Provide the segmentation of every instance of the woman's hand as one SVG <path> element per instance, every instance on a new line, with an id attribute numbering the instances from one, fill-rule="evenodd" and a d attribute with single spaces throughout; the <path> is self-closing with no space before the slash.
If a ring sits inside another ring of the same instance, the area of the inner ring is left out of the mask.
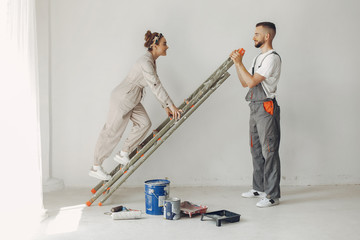
<path id="1" fill-rule="evenodd" d="M 172 117 L 172 112 L 169 107 L 166 107 L 165 110 L 168 117 Z"/>
<path id="2" fill-rule="evenodd" d="M 176 118 L 174 119 L 177 120 L 181 118 L 181 113 L 182 113 L 184 112 L 180 109 L 179 109 L 174 105 L 171 106 L 166 108 L 165 109 L 167 113 L 170 118 L 172 117 Z"/>

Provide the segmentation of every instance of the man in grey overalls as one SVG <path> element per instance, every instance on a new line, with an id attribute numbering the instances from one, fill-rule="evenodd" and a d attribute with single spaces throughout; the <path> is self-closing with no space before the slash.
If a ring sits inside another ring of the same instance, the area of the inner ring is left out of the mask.
<path id="1" fill-rule="evenodd" d="M 280 133 L 280 108 L 277 103 L 276 98 L 276 92 L 281 70 L 281 57 L 273 50 L 272 43 L 276 33 L 276 28 L 274 24 L 270 22 L 261 22 L 256 25 L 255 33 L 253 38 L 256 48 L 261 48 L 261 54 L 255 58 L 252 65 L 251 74 L 247 71 L 242 62 L 242 57 L 236 50 L 232 52 L 230 56 L 235 64 L 239 79 L 243 87 L 249 87 L 249 91 L 246 96 L 246 101 L 249 101 L 250 111 L 250 144 L 254 170 L 253 175 L 253 189 L 242 194 L 243 197 L 250 198 L 258 197 L 262 199 L 255 205 L 259 207 L 269 207 L 279 204 L 280 192 L 280 160 L 279 155 Z"/>

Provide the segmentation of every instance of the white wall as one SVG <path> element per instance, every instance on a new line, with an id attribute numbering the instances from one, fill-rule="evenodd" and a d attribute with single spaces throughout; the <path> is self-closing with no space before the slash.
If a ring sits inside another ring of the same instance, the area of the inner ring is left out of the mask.
<path id="1" fill-rule="evenodd" d="M 107 114 L 110 92 L 125 76 L 136 59 L 144 53 L 143 38 L 147 29 L 164 33 L 170 46 L 167 57 L 162 57 L 157 60 L 159 76 L 175 103 L 179 105 L 189 95 L 225 60 L 233 49 L 242 47 L 246 49 L 245 62 L 247 67 L 258 52 L 253 46 L 254 25 L 260 21 L 274 21 L 279 31 L 273 44 L 283 61 L 278 100 L 281 107 L 282 138 L 280 151 L 282 166 L 282 184 L 337 184 L 360 183 L 359 141 L 360 129 L 357 124 L 359 113 L 357 92 L 360 86 L 357 70 L 360 52 L 357 43 L 360 36 L 358 29 L 360 3 L 356 0 L 336 1 L 280 1 L 243 1 L 225 0 L 221 1 L 191 0 L 172 1 L 160 0 L 145 1 L 91 0 L 52 0 L 51 5 L 51 67 L 52 155 L 53 175 L 64 180 L 67 186 L 91 186 L 98 182 L 87 175 L 93 160 L 94 146 Z M 244 99 L 246 92 L 241 86 L 232 67 L 230 77 L 150 158 L 126 181 L 126 186 L 141 186 L 145 180 L 168 176 L 173 185 L 251 185 L 252 166 L 248 143 L 248 106 Z M 166 114 L 148 89 L 144 104 L 155 127 L 164 120 Z M 110 171 L 116 164 L 110 159 L 103 165 Z"/>
<path id="2" fill-rule="evenodd" d="M 52 131 L 51 92 L 51 72 L 50 65 L 51 56 L 50 25 L 50 0 L 36 0 L 36 14 L 38 54 L 39 74 L 39 93 L 40 115 L 41 146 L 42 171 L 43 191 L 46 192 L 63 189 L 64 185 L 63 180 L 53 177 L 52 154 L 51 144 L 52 135 Z"/>
<path id="3" fill-rule="evenodd" d="M 41 138 L 42 144 L 41 148 L 42 152 L 42 169 L 43 181 L 46 181 L 50 176 L 50 143 L 49 145 L 50 137 L 50 85 L 50 64 L 49 39 L 50 35 L 49 28 L 49 22 L 50 18 L 49 14 L 49 4 L 48 0 L 36 0 L 37 25 L 37 29 L 38 37 L 37 35 L 38 51 L 39 77 L 40 120 L 41 130 Z"/>

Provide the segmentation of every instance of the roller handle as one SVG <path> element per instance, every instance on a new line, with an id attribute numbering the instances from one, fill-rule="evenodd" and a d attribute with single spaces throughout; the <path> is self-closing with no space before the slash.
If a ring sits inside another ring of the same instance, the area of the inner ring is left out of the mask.
<path id="1" fill-rule="evenodd" d="M 111 212 L 119 212 L 123 210 L 123 206 L 118 206 L 113 208 L 112 207 Z"/>

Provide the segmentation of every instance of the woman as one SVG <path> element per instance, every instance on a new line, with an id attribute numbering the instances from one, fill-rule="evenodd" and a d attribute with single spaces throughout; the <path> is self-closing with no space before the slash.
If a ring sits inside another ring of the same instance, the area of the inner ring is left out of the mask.
<path id="1" fill-rule="evenodd" d="M 133 150 L 141 141 L 145 136 L 151 125 L 150 120 L 143 106 L 140 102 L 143 96 L 144 87 L 149 86 L 151 90 L 162 105 L 168 116 L 172 115 L 175 119 L 179 119 L 182 111 L 177 108 L 162 85 L 156 71 L 156 59 L 160 56 L 166 56 L 166 52 L 168 48 L 165 37 L 161 34 L 155 32 L 147 31 L 145 35 L 145 46 L 148 50 L 145 55 L 138 59 L 125 79 L 112 91 L 110 103 L 110 108 L 107 120 L 100 134 L 96 145 L 95 152 L 94 164 L 89 173 L 90 176 L 103 180 L 108 180 L 112 177 L 103 170 L 102 166 L 103 161 L 110 156 L 116 146 L 119 142 L 130 119 L 134 123 L 130 133 L 123 146 L 121 151 L 115 156 L 114 160 L 119 163 L 124 165 L 129 162 L 129 152 Z"/>

